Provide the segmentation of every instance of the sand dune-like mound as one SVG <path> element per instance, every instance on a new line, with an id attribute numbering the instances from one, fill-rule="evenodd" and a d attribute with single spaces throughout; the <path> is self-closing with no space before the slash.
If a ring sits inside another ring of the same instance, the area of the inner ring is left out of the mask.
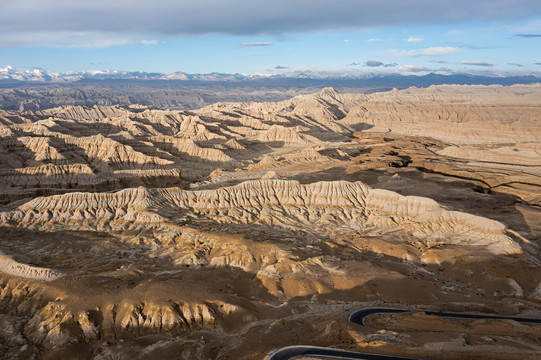
<path id="1" fill-rule="evenodd" d="M 34 266 L 20 262 L 14 259 L 13 256 L 4 253 L 0 250 L 0 271 L 10 275 L 26 278 L 40 280 L 44 280 L 49 281 L 54 280 L 62 276 L 64 274 L 60 271 Z"/>

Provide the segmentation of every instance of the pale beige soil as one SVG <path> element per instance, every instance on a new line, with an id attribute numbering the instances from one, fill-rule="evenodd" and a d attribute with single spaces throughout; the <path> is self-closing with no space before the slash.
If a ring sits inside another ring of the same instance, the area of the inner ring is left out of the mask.
<path id="1" fill-rule="evenodd" d="M 467 321 L 436 318 L 416 313 L 372 317 L 368 328 L 346 322 L 348 314 L 359 307 L 383 306 L 541 317 L 541 149 L 541 89 L 540 85 L 504 87 L 443 86 L 366 95 L 340 94 L 331 89 L 277 103 L 219 103 L 190 113 L 121 107 L 64 107 L 36 113 L 0 113 L 0 335 L 0 359 L 261 359 L 275 348 L 301 344 L 433 359 L 541 359 L 539 326 L 492 320 Z"/>

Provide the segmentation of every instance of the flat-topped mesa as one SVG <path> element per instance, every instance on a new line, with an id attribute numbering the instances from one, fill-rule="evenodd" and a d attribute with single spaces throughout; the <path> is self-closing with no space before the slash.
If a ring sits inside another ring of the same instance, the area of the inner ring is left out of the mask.
<path id="1" fill-rule="evenodd" d="M 418 239 L 437 239 L 448 244 L 472 245 L 481 246 L 495 253 L 521 253 L 521 247 L 507 236 L 505 226 L 496 221 L 460 212 L 447 210 L 431 199 L 411 196 L 402 196 L 392 191 L 373 189 L 360 182 L 337 181 L 302 184 L 298 182 L 272 179 L 247 181 L 235 186 L 211 190 L 188 191 L 177 188 L 161 189 L 132 188 L 112 193 L 74 193 L 38 198 L 26 203 L 11 211 L 0 212 L 0 221 L 25 227 L 46 228 L 55 224 L 66 224 L 71 228 L 92 229 L 117 228 L 121 229 L 160 226 L 174 226 L 175 221 L 171 216 L 177 209 L 222 223 L 251 223 L 271 225 L 294 229 L 317 229 L 327 235 L 337 232 L 368 234 L 373 230 L 380 234 L 397 230 L 411 234 Z"/>
<path id="2" fill-rule="evenodd" d="M 235 186 L 213 190 L 187 191 L 179 194 L 174 200 L 179 206 L 203 211 L 208 210 L 240 208 L 244 209 L 249 208 L 262 210 L 271 207 L 307 207 L 311 208 L 326 207 L 336 207 L 342 209 L 348 209 L 354 207 L 361 208 L 364 204 L 364 199 L 369 188 L 361 182 L 352 183 L 344 181 L 322 182 L 303 185 L 296 181 L 279 180 L 274 179 L 270 180 L 259 180 L 247 181 Z"/>
<path id="3" fill-rule="evenodd" d="M 472 86 L 440 85 L 423 89 L 411 88 L 406 90 L 367 94 L 364 101 L 351 109 L 345 118 L 341 119 L 340 123 L 356 128 L 362 127 L 368 132 L 389 132 L 405 135 L 430 137 L 455 144 L 469 144 L 492 142 L 506 143 L 513 142 L 539 142 L 541 138 L 541 85 L 520 85 L 508 87 L 494 86 Z"/>

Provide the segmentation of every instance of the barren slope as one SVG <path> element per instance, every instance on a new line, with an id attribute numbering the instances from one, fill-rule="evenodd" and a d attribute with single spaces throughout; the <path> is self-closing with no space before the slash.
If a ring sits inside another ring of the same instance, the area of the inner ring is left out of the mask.
<path id="1" fill-rule="evenodd" d="M 275 103 L 219 103 L 194 111 L 157 110 L 141 106 L 62 107 L 36 112 L 0 112 L 0 352 L 11 358 L 145 359 L 149 358 L 256 359 L 275 348 L 299 343 L 434 358 L 457 359 L 473 351 L 481 358 L 534 358 L 539 355 L 537 328 L 523 328 L 511 323 L 477 324 L 432 322 L 417 314 L 375 321 L 390 330 L 357 327 L 346 322 L 347 313 L 361 306 L 391 306 L 538 316 L 541 302 L 541 196 L 541 85 L 502 87 L 442 86 L 366 95 L 341 94 L 332 89 Z"/>

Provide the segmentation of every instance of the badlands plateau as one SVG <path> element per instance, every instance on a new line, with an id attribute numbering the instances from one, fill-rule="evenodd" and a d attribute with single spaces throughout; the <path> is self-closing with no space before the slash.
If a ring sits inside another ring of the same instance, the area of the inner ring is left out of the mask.
<path id="1" fill-rule="evenodd" d="M 302 344 L 426 359 L 541 359 L 541 326 L 508 320 L 467 320 L 438 318 L 421 312 L 426 310 L 541 317 L 541 85 L 487 86 L 460 86 L 444 85 L 368 94 L 342 94 L 331 88 L 279 102 L 216 103 L 193 111 L 160 110 L 143 106 L 65 106 L 36 111 L 0 111 L 0 359 L 261 359 L 279 347 Z M 375 316 L 366 327 L 348 322 L 348 315 L 358 308 L 378 306 L 419 309 L 415 312 Z"/>

